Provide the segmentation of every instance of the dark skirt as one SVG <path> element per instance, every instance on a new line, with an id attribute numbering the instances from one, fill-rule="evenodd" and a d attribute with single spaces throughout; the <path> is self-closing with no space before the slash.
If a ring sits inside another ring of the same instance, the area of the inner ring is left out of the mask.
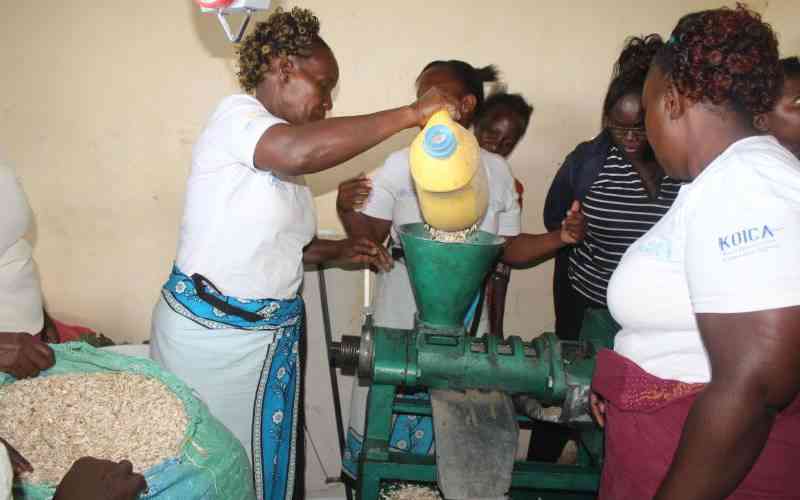
<path id="1" fill-rule="evenodd" d="M 593 390 L 606 399 L 605 456 L 599 499 L 618 500 L 639 500 L 653 497 L 666 474 L 678 445 L 685 421 L 698 393 L 704 388 L 704 384 L 693 384 L 661 379 L 649 374 L 632 361 L 610 350 L 604 350 L 599 353 L 593 381 Z M 766 445 L 755 465 L 729 499 L 737 500 L 782 499 L 798 498 L 800 490 L 800 397 L 777 416 Z"/>

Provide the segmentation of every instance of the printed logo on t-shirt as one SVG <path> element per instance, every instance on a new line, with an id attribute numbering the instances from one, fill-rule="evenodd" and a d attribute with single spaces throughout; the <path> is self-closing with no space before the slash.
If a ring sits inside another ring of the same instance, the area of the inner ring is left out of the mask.
<path id="1" fill-rule="evenodd" d="M 718 242 L 719 250 L 723 258 L 723 262 L 763 252 L 778 247 L 779 243 L 776 238 L 776 233 L 783 229 L 765 224 L 764 225 L 745 228 L 740 229 L 728 234 L 718 236 Z"/>
<path id="2" fill-rule="evenodd" d="M 647 239 L 643 239 L 637 248 L 640 252 L 651 256 L 658 260 L 665 261 L 670 261 L 672 257 L 672 245 L 670 240 L 662 237 L 652 237 Z"/>

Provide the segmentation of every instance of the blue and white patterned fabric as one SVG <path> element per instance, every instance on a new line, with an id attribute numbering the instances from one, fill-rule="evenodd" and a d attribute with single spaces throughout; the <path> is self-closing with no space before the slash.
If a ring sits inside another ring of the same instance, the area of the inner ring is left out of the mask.
<path id="1" fill-rule="evenodd" d="M 236 298 L 223 295 L 211 287 L 207 286 L 204 292 L 238 309 L 261 316 L 262 320 L 252 322 L 232 314 L 227 314 L 214 307 L 199 297 L 193 280 L 174 266 L 171 275 L 162 290 L 162 295 L 173 310 L 182 315 L 210 329 L 229 328 L 236 328 L 248 330 L 272 330 L 292 325 L 301 320 L 303 305 L 301 298 L 286 300 Z"/>
<path id="2" fill-rule="evenodd" d="M 435 444 L 432 418 L 427 416 L 421 416 L 400 414 L 393 416 L 392 430 L 389 445 L 390 452 L 410 453 L 416 455 L 429 455 L 435 452 Z M 343 472 L 354 479 L 358 479 L 358 463 L 360 459 L 363 445 L 363 436 L 354 427 L 350 425 L 346 438 L 346 445 L 342 463 Z M 429 394 L 426 391 L 400 395 L 405 399 L 429 399 Z"/>
<path id="3" fill-rule="evenodd" d="M 295 484 L 296 451 L 301 381 L 301 371 L 299 359 L 300 343 L 303 327 L 304 304 L 300 296 L 290 300 L 248 299 L 225 296 L 208 284 L 204 284 L 204 292 L 236 308 L 262 317 L 257 321 L 249 321 L 233 314 L 227 314 L 212 306 L 200 297 L 192 279 L 174 266 L 171 276 L 162 289 L 162 296 L 173 311 L 210 330 L 226 330 L 235 329 L 255 331 L 269 330 L 275 335 L 265 355 L 256 392 L 253 413 L 252 451 L 255 488 L 258 500 L 291 500 Z"/>
<path id="4" fill-rule="evenodd" d="M 390 439 L 390 451 L 410 453 L 417 455 L 426 455 L 434 453 L 434 444 L 433 423 L 432 418 L 427 416 L 405 415 L 398 415 L 393 424 L 392 433 Z M 405 398 L 409 398 L 429 400 L 429 394 L 426 392 L 419 392 Z"/>
<path id="5" fill-rule="evenodd" d="M 296 446 L 300 398 L 301 374 L 299 359 L 299 346 L 301 329 L 299 326 L 285 330 L 276 337 L 265 362 L 258 388 L 254 413 L 253 444 L 254 474 L 258 499 L 291 500 L 294 492 L 294 483 L 296 467 Z"/>

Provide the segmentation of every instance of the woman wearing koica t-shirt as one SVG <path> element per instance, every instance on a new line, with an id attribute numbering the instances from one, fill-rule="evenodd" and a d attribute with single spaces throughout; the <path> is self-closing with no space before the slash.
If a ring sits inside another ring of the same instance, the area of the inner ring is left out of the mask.
<path id="1" fill-rule="evenodd" d="M 757 14 L 742 7 L 694 13 L 682 18 L 651 66 L 643 94 L 648 138 L 667 175 L 687 180 L 670 210 L 652 229 L 627 249 L 608 286 L 608 306 L 622 328 L 616 337 L 614 351 L 601 351 L 593 380 L 595 416 L 606 423 L 606 449 L 600 499 L 743 499 L 796 498 L 800 485 L 800 398 L 800 162 L 772 136 L 763 136 L 752 126 L 753 115 L 772 109 L 783 82 L 775 35 Z"/>
<path id="2" fill-rule="evenodd" d="M 298 364 L 303 305 L 298 293 L 304 264 L 338 260 L 389 267 L 391 259 L 381 247 L 367 240 L 324 241 L 315 237 L 316 224 L 312 195 L 300 176 L 328 169 L 374 146 L 400 130 L 423 125 L 433 113 L 448 106 L 450 100 L 434 89 L 411 105 L 368 115 L 324 119 L 332 104 L 331 93 L 338 81 L 339 69 L 332 51 L 319 35 L 319 21 L 310 11 L 296 8 L 289 12 L 277 11 L 244 40 L 239 49 L 239 81 L 245 93 L 222 99 L 194 147 L 175 267 L 164 287 L 153 315 L 151 353 L 155 359 L 194 388 L 216 416 L 250 449 L 251 441 L 258 498 L 286 498 L 292 496 L 300 370 Z"/>

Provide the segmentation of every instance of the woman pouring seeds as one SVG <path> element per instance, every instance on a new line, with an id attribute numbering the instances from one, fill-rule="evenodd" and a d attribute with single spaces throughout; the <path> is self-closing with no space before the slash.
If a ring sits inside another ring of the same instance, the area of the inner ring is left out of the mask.
<path id="1" fill-rule="evenodd" d="M 302 281 L 303 265 L 334 261 L 371 264 L 387 270 L 392 262 L 385 250 L 367 239 L 323 240 L 315 237 L 315 216 L 312 195 L 301 176 L 331 168 L 367 150 L 401 130 L 424 125 L 433 113 L 449 106 L 450 100 L 436 89 L 419 98 L 414 104 L 367 115 L 325 119 L 332 106 L 331 92 L 337 84 L 340 71 L 332 50 L 319 35 L 319 20 L 309 10 L 294 8 L 291 12 L 277 11 L 244 40 L 238 51 L 239 81 L 246 94 L 231 95 L 220 102 L 194 147 L 177 255 L 172 272 L 163 288 L 153 316 L 151 356 L 193 387 L 213 412 L 249 449 L 251 444 L 258 498 L 290 498 L 294 487 L 295 451 L 300 383 L 298 344 L 302 329 L 303 303 L 297 292 Z"/>

